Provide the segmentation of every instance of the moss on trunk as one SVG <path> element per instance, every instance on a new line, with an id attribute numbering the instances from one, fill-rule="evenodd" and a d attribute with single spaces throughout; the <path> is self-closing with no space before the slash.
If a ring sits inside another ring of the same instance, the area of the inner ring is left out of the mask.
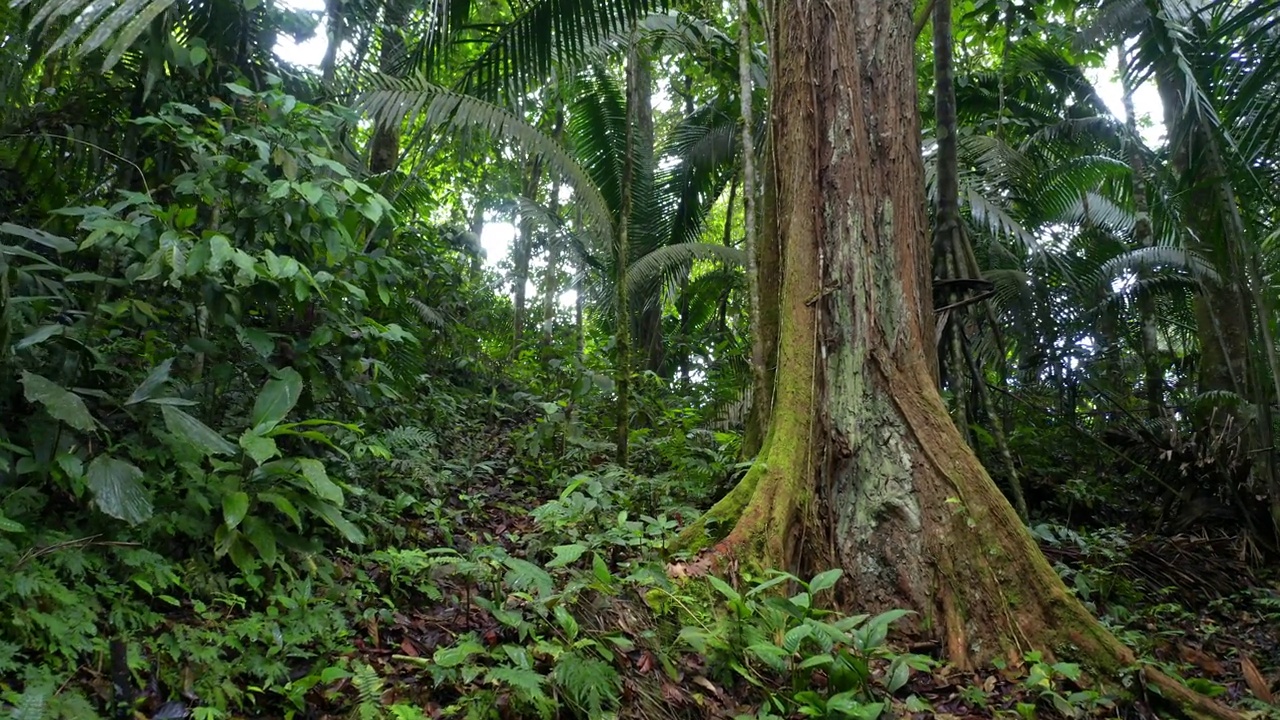
<path id="1" fill-rule="evenodd" d="M 937 639 L 952 662 L 969 667 L 1035 650 L 1075 659 L 1106 680 L 1136 662 L 1131 652 L 1096 622 L 1065 587 L 1003 496 L 950 421 L 925 359 L 933 335 L 915 70 L 912 41 L 912 3 L 906 0 L 784 0 L 778 4 L 773 61 L 773 139 L 779 234 L 783 257 L 776 401 L 759 460 L 741 484 L 680 538 L 685 548 L 706 544 L 712 520 L 727 531 L 714 550 L 741 563 L 810 572 L 838 565 L 846 571 L 838 589 L 842 601 L 860 613 L 903 607 L 916 611 L 914 632 Z M 1237 716 L 1156 672 L 1146 678 L 1190 714 Z"/>

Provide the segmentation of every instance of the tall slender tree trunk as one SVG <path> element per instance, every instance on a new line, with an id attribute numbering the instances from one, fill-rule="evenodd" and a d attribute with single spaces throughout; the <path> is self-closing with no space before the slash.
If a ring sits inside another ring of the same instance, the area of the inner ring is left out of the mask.
<path id="1" fill-rule="evenodd" d="M 529 269 L 533 246 L 534 220 L 523 216 L 518 224 L 518 231 L 512 248 L 514 312 L 512 354 L 518 353 L 523 340 L 527 310 L 527 286 L 529 278 Z M 542 172 L 541 160 L 535 159 L 528 162 L 523 191 L 523 196 L 532 202 L 537 202 Z"/>
<path id="2" fill-rule="evenodd" d="M 554 323 L 556 312 L 556 304 L 559 292 L 559 284 L 560 246 L 557 233 L 553 232 L 547 235 L 547 259 L 543 282 L 543 289 L 542 311 L 543 318 L 542 337 L 544 344 L 550 345 L 553 338 Z M 559 213 L 559 194 L 560 186 L 558 182 L 553 184 L 550 204 L 552 217 L 556 218 Z"/>
<path id="3" fill-rule="evenodd" d="M 1102 673 L 1119 672 L 1134 656 L 1087 613 L 1044 559 L 1033 540 L 950 421 L 924 356 L 933 336 L 923 172 L 917 106 L 911 0 L 780 0 L 777 6 L 773 112 L 779 232 L 784 254 L 780 349 L 773 420 L 759 458 L 742 482 L 708 513 L 732 528 L 715 550 L 747 564 L 809 571 L 842 567 L 841 596 L 862 613 L 905 607 L 917 611 L 914 630 L 936 637 L 954 663 L 970 665 L 1036 650 L 1069 652 Z M 1209 708 L 1218 707 L 1157 672 L 1146 675 L 1167 697 Z M 682 535 L 682 544 L 706 542 L 704 522 L 698 522 Z"/>
<path id="4" fill-rule="evenodd" d="M 1152 230 L 1145 177 L 1145 164 L 1137 130 L 1136 116 L 1132 96 L 1133 90 L 1126 65 L 1126 54 L 1122 43 L 1118 52 L 1123 88 L 1122 102 L 1126 117 L 1126 135 L 1125 139 L 1133 181 L 1133 191 L 1136 219 L 1134 231 L 1134 241 L 1139 247 L 1146 248 L 1154 246 L 1154 234 Z M 1143 366 L 1143 390 L 1148 417 L 1159 418 L 1163 412 L 1164 379 L 1160 365 L 1154 295 L 1140 288 L 1138 299 L 1141 338 L 1140 353 Z M 1139 280 L 1149 275 L 1148 271 L 1139 271 L 1138 276 Z"/>
<path id="5" fill-rule="evenodd" d="M 615 255 L 616 272 L 615 303 L 616 325 L 615 333 L 617 402 L 615 425 L 615 460 L 619 465 L 626 466 L 629 458 L 629 401 L 631 370 L 630 352 L 632 315 L 629 296 L 627 291 L 634 194 L 637 171 L 637 155 L 645 138 L 652 138 L 652 112 L 649 106 L 650 98 L 649 75 L 640 47 L 638 30 L 633 30 L 628 50 L 626 73 L 626 130 L 621 187 L 622 203 L 617 223 Z"/>
<path id="6" fill-rule="evenodd" d="M 544 275 L 542 311 L 543 320 L 542 337 L 544 343 L 549 346 L 553 338 L 553 323 L 556 311 L 556 303 L 559 292 L 558 278 L 560 245 L 558 241 L 558 233 L 552 231 L 547 234 L 547 261 Z M 560 208 L 560 184 L 558 180 L 552 186 L 549 201 L 549 213 L 553 222 L 559 222 Z M 552 138 L 558 142 L 562 139 L 564 125 L 564 113 L 562 107 L 557 107 Z"/>
<path id="7" fill-rule="evenodd" d="M 762 429 L 767 425 L 768 407 L 771 400 L 765 379 L 766 367 L 765 343 L 760 310 L 761 303 L 759 262 L 756 231 L 757 213 L 756 203 L 758 186 L 756 175 L 753 105 L 754 88 L 751 76 L 752 52 L 749 0 L 738 0 L 739 44 L 739 82 L 741 131 L 744 220 L 744 251 L 746 255 L 746 275 L 748 291 L 748 317 L 751 342 L 750 363 L 752 384 L 751 411 L 748 423 Z M 753 434 L 751 445 L 760 436 L 758 432 Z"/>
<path id="8" fill-rule="evenodd" d="M 383 23 L 380 34 L 379 71 L 388 75 L 394 75 L 404 59 L 404 47 L 401 30 L 407 18 L 408 5 L 406 0 L 389 0 L 384 9 Z M 370 154 L 370 172 L 375 175 L 393 171 L 398 166 L 400 151 L 400 126 L 380 124 L 375 127 Z"/>
<path id="9" fill-rule="evenodd" d="M 970 278 L 969 249 L 960 217 L 958 178 L 958 130 L 953 63 L 952 0 L 936 0 L 934 7 L 934 53 L 936 133 L 938 143 L 936 228 L 932 253 L 947 270 L 939 276 L 957 279 Z M 1020 478 L 995 404 L 986 385 L 985 371 L 971 352 L 965 333 L 965 317 L 978 314 L 973 305 L 955 307 L 948 315 L 948 331 L 951 351 L 951 373 L 956 400 L 957 425 L 965 442 L 972 444 L 967 420 L 970 407 L 981 407 L 987 416 L 1015 509 L 1024 523 L 1029 519 L 1029 513 Z M 938 366 L 929 368 L 936 384 L 941 374 Z M 948 304 L 959 305 L 961 297 L 953 293 Z M 933 336 L 925 325 L 925 341 L 929 342 Z M 937 358 L 937 353 L 929 352 L 927 358 Z M 974 267 L 972 277 L 980 277 Z"/>

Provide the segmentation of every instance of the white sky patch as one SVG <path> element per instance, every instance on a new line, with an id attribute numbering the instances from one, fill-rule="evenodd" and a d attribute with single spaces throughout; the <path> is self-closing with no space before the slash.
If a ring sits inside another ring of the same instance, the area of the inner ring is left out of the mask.
<path id="1" fill-rule="evenodd" d="M 280 36 L 275 49 L 275 54 L 284 61 L 293 65 L 319 68 L 328 45 L 327 20 L 323 15 L 314 35 L 301 43 L 295 42 L 292 37 L 285 35 Z M 279 5 L 288 9 L 307 12 L 323 13 L 325 8 L 323 0 L 277 0 Z"/>
<path id="2" fill-rule="evenodd" d="M 1136 88 L 1133 95 L 1133 102 L 1139 134 L 1149 147 L 1157 147 L 1164 142 L 1164 131 L 1161 100 L 1154 83 L 1148 81 Z M 1118 75 L 1118 50 L 1112 49 L 1108 54 L 1104 67 L 1086 70 L 1086 76 L 1093 84 L 1095 89 L 1115 117 L 1123 120 L 1127 119 L 1123 105 L 1123 88 Z"/>

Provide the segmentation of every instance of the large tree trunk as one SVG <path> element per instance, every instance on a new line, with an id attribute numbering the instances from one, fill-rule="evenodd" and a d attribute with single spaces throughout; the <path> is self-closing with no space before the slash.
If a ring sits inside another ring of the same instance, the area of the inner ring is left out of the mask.
<path id="1" fill-rule="evenodd" d="M 1133 661 L 1133 655 L 1095 621 L 1065 587 L 949 419 L 925 357 L 933 335 L 926 222 L 910 0 L 780 0 L 775 13 L 777 47 L 773 55 L 773 112 L 779 234 L 784 253 L 780 348 L 773 419 L 760 456 L 742 483 L 708 513 L 733 528 L 715 549 L 748 564 L 809 571 L 832 566 L 844 568 L 840 596 L 860 613 L 907 607 L 917 612 L 914 631 L 936 637 L 952 662 L 968 666 L 1037 649 L 1053 654 L 1068 649 L 1087 665 L 1108 674 Z M 1215 706 L 1167 678 L 1148 673 L 1168 697 L 1210 708 Z M 705 522 L 698 522 L 682 538 L 683 543 L 705 542 Z"/>

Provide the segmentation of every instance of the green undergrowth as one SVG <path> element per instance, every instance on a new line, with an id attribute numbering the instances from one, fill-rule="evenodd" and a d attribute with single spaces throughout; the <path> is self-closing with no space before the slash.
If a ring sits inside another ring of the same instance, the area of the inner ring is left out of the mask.
<path id="1" fill-rule="evenodd" d="M 136 546 L 67 545 L 19 568 L 3 585 L 6 603 L 20 596 L 36 608 L 21 616 L 23 644 L 7 646 L 0 700 L 16 718 L 105 717 L 112 715 L 111 642 L 117 639 L 126 651 L 130 709 L 150 717 L 178 708 L 197 718 L 347 716 L 365 718 L 638 717 L 873 718 L 932 711 L 931 698 L 913 689 L 940 667 L 929 657 L 896 651 L 888 642 L 891 626 L 904 612 L 847 616 L 828 609 L 838 569 L 806 579 L 779 572 L 727 580 L 711 576 L 672 582 L 663 563 L 678 524 L 666 515 L 633 510 L 648 504 L 653 490 L 632 473 L 608 466 L 560 480 L 561 492 L 548 498 L 516 480 L 489 478 L 491 468 L 441 460 L 426 436 L 403 429 L 382 439 L 418 461 L 396 464 L 431 490 L 470 484 L 475 493 L 443 503 L 420 500 L 403 487 L 393 497 L 363 497 L 367 508 L 398 513 L 396 523 L 371 523 L 368 544 L 299 558 L 287 565 L 172 563 Z M 1025 698 L 1014 705 L 968 689 L 964 701 L 975 707 L 1006 707 L 1022 715 L 1075 713 L 1098 698 L 1060 689 L 1077 678 L 1071 665 L 1048 665 L 1033 657 L 1014 675 Z"/>

